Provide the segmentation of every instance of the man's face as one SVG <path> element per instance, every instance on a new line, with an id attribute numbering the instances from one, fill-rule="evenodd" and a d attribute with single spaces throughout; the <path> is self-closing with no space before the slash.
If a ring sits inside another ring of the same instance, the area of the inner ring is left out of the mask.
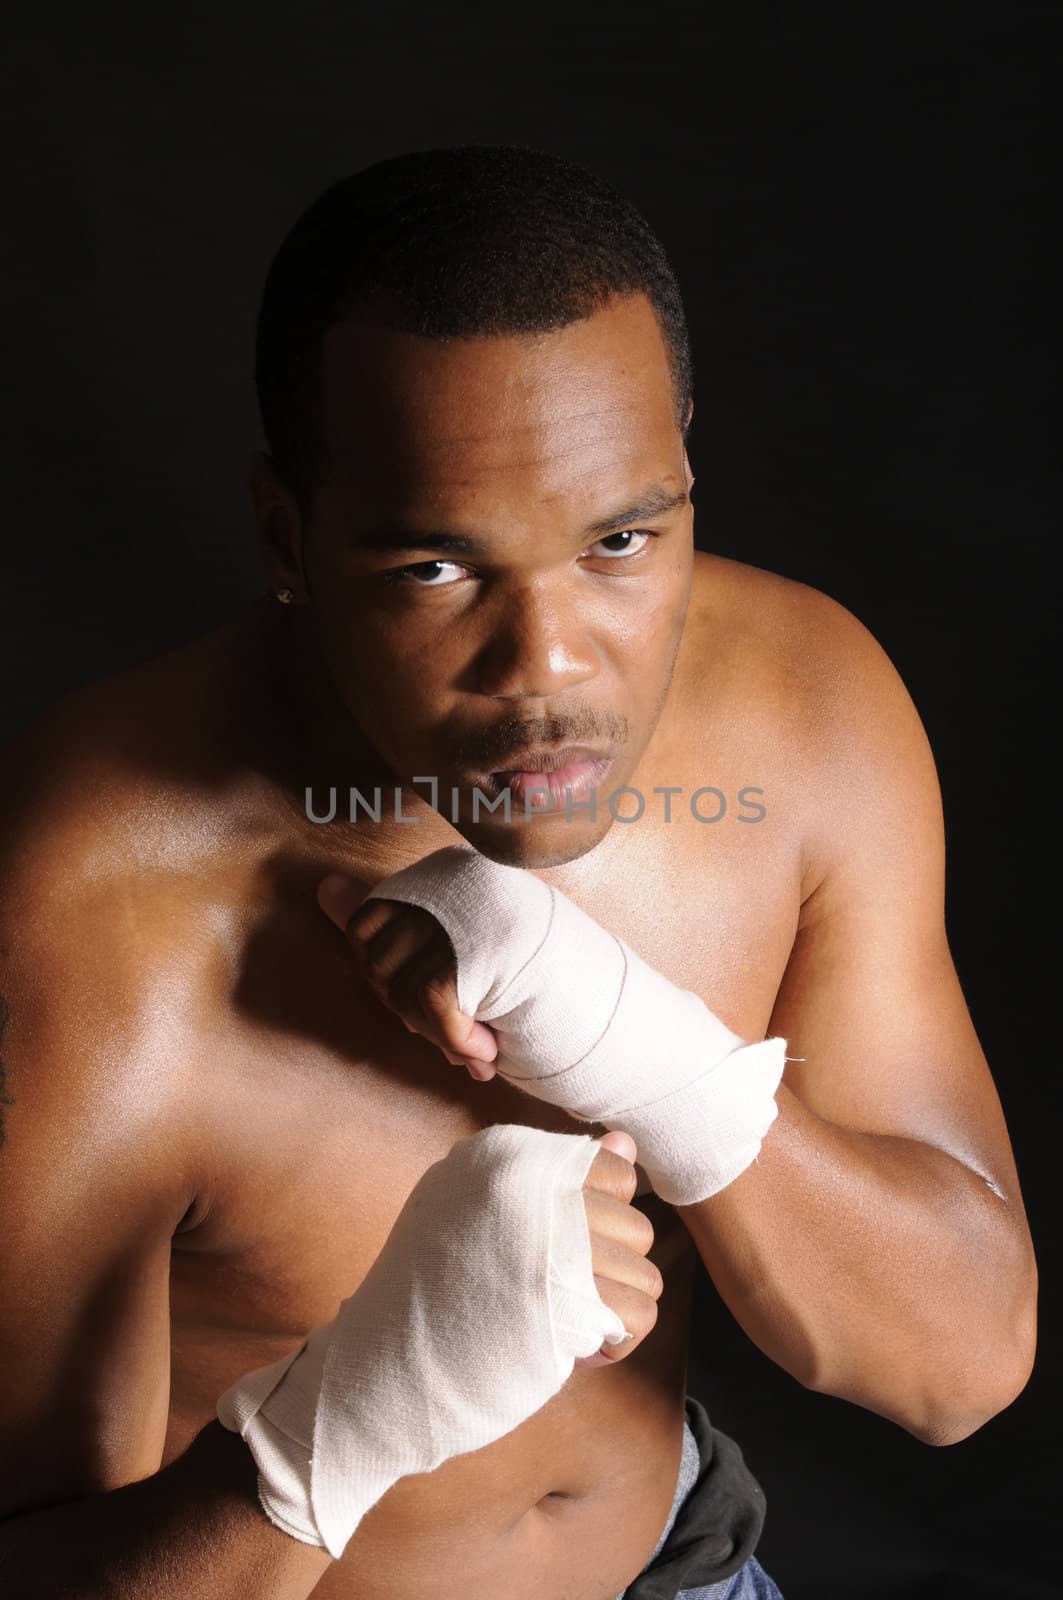
<path id="1" fill-rule="evenodd" d="M 687 494 L 689 477 L 664 341 L 648 300 L 636 295 L 548 335 L 439 341 L 347 322 L 329 329 L 323 348 L 322 395 L 330 470 L 302 539 L 302 565 L 312 618 L 327 669 L 355 723 L 400 782 L 435 776 L 440 810 L 451 821 L 456 786 L 458 830 L 488 856 L 526 866 L 557 865 L 591 850 L 611 825 L 608 796 L 629 781 L 656 725 L 670 682 L 688 604 L 692 567 L 692 512 Z M 540 768 L 561 757 L 550 798 L 532 788 L 550 781 Z M 597 785 L 597 817 L 585 807 L 588 782 Z"/>

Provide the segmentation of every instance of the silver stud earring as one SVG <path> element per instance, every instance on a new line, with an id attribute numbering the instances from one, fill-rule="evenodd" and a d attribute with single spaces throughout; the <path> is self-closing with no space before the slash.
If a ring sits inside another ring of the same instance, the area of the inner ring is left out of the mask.
<path id="1" fill-rule="evenodd" d="M 294 599 L 294 592 L 289 588 L 282 588 L 275 591 L 275 597 L 280 604 L 288 605 L 292 603 Z"/>

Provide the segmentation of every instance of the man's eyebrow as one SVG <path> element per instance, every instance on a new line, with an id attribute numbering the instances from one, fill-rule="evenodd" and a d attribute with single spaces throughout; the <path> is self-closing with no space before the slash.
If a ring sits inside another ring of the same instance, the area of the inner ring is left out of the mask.
<path id="1" fill-rule="evenodd" d="M 415 530 L 392 524 L 382 524 L 355 534 L 354 541 L 359 548 L 389 551 L 428 550 L 447 555 L 485 555 L 490 553 L 489 545 L 483 539 L 439 531 Z M 612 533 L 624 530 L 639 522 L 654 519 L 686 503 L 689 497 L 685 491 L 671 492 L 660 486 L 653 486 L 640 494 L 635 501 L 584 528 L 583 537 L 597 540 Z"/>
<path id="2" fill-rule="evenodd" d="M 388 551 L 431 550 L 446 554 L 487 554 L 487 546 L 476 538 L 441 532 L 420 531 L 389 524 L 385 524 L 355 533 L 352 540 L 358 548 Z"/>
<path id="3" fill-rule="evenodd" d="M 688 499 L 687 491 L 670 492 L 661 486 L 653 486 L 642 493 L 635 501 L 586 528 L 584 534 L 600 538 L 614 532 L 622 531 L 641 521 L 652 520 L 686 503 Z"/>

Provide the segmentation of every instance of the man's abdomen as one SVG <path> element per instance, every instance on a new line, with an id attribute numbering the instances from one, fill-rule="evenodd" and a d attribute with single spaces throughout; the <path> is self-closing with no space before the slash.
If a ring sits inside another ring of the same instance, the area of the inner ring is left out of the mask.
<path id="1" fill-rule="evenodd" d="M 576 1373 L 565 1389 L 524 1425 L 486 1449 L 450 1461 L 430 1475 L 403 1480 L 367 1515 L 344 1556 L 314 1592 L 326 1600 L 464 1600 L 472 1595 L 509 1600 L 613 1600 L 651 1555 L 671 1508 L 682 1443 L 684 1409 L 677 1385 L 658 1384 L 652 1371 L 624 1372 L 634 1359 L 616 1368 Z"/>
<path id="2" fill-rule="evenodd" d="M 684 1419 L 687 1332 L 693 1249 L 675 1214 L 652 1199 L 646 1203 L 658 1233 L 652 1254 L 666 1279 L 656 1327 L 629 1358 L 606 1368 L 578 1369 L 555 1398 L 520 1427 L 484 1449 L 451 1459 L 434 1472 L 401 1480 L 368 1514 L 340 1560 L 314 1591 L 325 1600 L 463 1600 L 473 1595 L 502 1600 L 612 1600 L 646 1563 L 669 1514 L 680 1458 Z M 200 1263 L 175 1256 L 170 1424 L 163 1463 L 180 1454 L 214 1415 L 214 1401 L 236 1374 L 277 1359 L 293 1346 L 293 1338 L 218 1325 L 211 1311 L 212 1294 L 196 1294 Z"/>

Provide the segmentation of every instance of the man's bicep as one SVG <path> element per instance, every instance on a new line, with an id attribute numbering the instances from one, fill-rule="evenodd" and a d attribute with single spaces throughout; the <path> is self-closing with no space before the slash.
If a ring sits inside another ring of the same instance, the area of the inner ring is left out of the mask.
<path id="1" fill-rule="evenodd" d="M 841 630 L 852 670 L 836 677 L 824 721 L 830 740 L 814 795 L 815 814 L 810 824 L 820 865 L 816 887 L 806 900 L 768 1031 L 789 1041 L 786 1083 L 810 1110 L 845 1128 L 917 1139 L 948 1152 L 1011 1196 L 1017 1189 L 1012 1153 L 996 1089 L 977 1038 L 948 947 L 944 913 L 944 834 L 939 786 L 933 757 L 916 709 L 884 652 L 853 618 Z"/>
<path id="2" fill-rule="evenodd" d="M 8 961 L 5 1036 L 5 1139 L 0 1151 L 0 1516 L 117 1485 L 156 1471 L 160 1461 L 169 1402 L 168 1275 L 171 1237 L 180 1213 L 176 1189 L 171 1194 L 150 1101 L 130 1056 L 137 1044 L 116 1019 L 108 1036 L 96 1004 L 79 1004 L 77 975 L 48 1002 L 36 983 L 24 982 Z M 116 1073 L 116 1057 L 125 1057 L 126 1069 Z"/>

